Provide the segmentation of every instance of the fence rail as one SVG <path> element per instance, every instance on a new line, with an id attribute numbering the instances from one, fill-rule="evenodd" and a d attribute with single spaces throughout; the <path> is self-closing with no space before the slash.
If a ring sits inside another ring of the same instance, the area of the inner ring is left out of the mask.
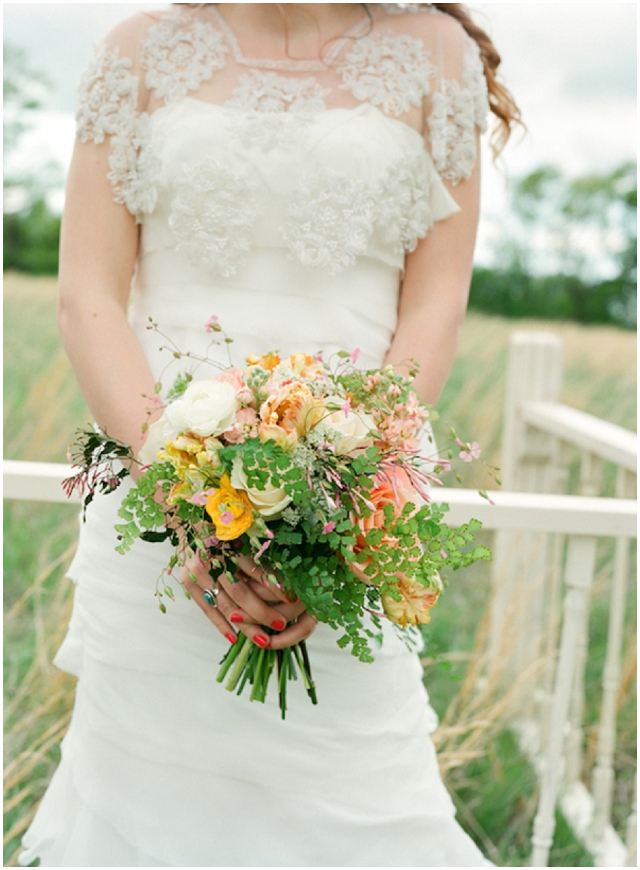
<path id="1" fill-rule="evenodd" d="M 447 519 L 453 526 L 468 522 L 472 517 L 481 521 L 486 530 L 532 530 L 570 535 L 587 535 L 599 537 L 625 536 L 632 538 L 635 534 L 637 503 L 630 499 L 610 499 L 575 496 L 504 492 L 490 492 L 492 504 L 475 490 L 443 488 L 432 489 L 432 499 L 435 504 L 449 504 Z M 62 488 L 62 480 L 71 474 L 71 466 L 64 464 L 3 460 L 4 498 L 55 503 L 70 503 Z M 80 503 L 80 498 L 76 495 L 70 502 Z"/>

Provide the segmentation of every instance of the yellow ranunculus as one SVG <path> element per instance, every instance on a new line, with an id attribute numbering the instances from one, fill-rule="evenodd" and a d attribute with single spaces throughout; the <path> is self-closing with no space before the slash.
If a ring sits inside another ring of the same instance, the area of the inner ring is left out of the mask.
<path id="1" fill-rule="evenodd" d="M 251 504 L 246 493 L 235 489 L 230 483 L 229 476 L 225 474 L 221 479 L 219 488 L 207 499 L 206 510 L 214 524 L 218 540 L 233 540 L 241 536 L 252 525 L 254 517 Z"/>
<path id="2" fill-rule="evenodd" d="M 399 578 L 397 586 L 402 596 L 400 601 L 396 601 L 388 594 L 382 595 L 381 599 L 384 612 L 391 621 L 403 627 L 429 622 L 429 611 L 436 604 L 442 588 L 442 582 L 437 574 L 432 580 L 432 585 L 428 587 L 413 579 L 407 578 Z"/>

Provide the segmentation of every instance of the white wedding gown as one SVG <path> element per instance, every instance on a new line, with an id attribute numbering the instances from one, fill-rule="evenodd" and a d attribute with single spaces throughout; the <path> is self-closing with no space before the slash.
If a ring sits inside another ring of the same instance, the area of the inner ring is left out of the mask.
<path id="1" fill-rule="evenodd" d="M 476 46 L 448 15 L 422 10 L 397 14 L 381 6 L 330 47 L 326 62 L 247 58 L 218 8 L 210 6 L 154 15 L 141 14 L 119 26 L 96 53 L 81 85 L 77 130 L 86 148 L 110 147 L 113 195 L 141 222 L 141 244 L 131 304 L 131 323 L 158 377 L 170 356 L 159 351 L 160 338 L 146 327 L 150 315 L 182 350 L 204 351 L 210 338 L 203 326 L 214 313 L 234 341 L 230 350 L 237 365 L 249 354 L 360 350 L 359 365 L 379 367 L 394 333 L 404 258 L 433 225 L 459 209 L 442 179 L 454 184 L 468 177 L 476 160 L 475 127 L 486 124 L 486 87 Z M 287 720 L 281 721 L 274 692 L 264 705 L 227 692 L 214 678 L 228 645 L 194 604 L 179 594 L 163 616 L 154 597 L 156 580 L 170 556 L 168 546 L 139 542 L 126 557 L 114 552 L 119 493 L 98 499 L 89 509 L 69 576 L 77 583 L 71 626 L 55 664 L 79 677 L 73 720 L 63 744 L 63 758 L 24 841 L 23 865 L 39 858 L 42 866 L 478 866 L 488 863 L 454 819 L 454 806 L 442 782 L 430 734 L 438 723 L 423 686 L 419 660 L 389 630 L 373 664 L 363 664 L 336 645 L 334 632 L 321 624 L 307 643 L 320 704 L 312 706 L 300 683 L 290 685 Z"/>

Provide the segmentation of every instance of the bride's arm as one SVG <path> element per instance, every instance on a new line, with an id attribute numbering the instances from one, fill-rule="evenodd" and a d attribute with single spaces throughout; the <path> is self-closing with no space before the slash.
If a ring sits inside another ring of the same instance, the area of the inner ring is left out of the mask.
<path id="1" fill-rule="evenodd" d="M 89 409 L 99 426 L 111 435 L 131 445 L 137 451 L 142 443 L 141 428 L 152 405 L 149 396 L 153 396 L 154 380 L 151 371 L 127 319 L 127 306 L 138 246 L 138 230 L 135 220 L 125 207 L 114 202 L 111 186 L 107 178 L 109 146 L 77 143 L 70 167 L 61 232 L 59 283 L 58 323 L 61 337 Z"/>
<path id="2" fill-rule="evenodd" d="M 415 381 L 416 390 L 424 401 L 434 405 L 440 395 L 454 361 L 467 305 L 479 211 L 480 171 L 478 158 L 471 176 L 450 190 L 462 211 L 436 223 L 414 252 L 407 256 L 405 273 L 401 288 L 397 328 L 385 361 L 394 365 L 401 371 L 408 371 L 408 360 L 413 359 L 419 363 L 419 372 Z"/>

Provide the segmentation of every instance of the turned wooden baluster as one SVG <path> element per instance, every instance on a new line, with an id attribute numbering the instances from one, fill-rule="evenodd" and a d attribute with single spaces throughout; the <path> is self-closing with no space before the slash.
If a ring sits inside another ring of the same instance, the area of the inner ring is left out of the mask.
<path id="1" fill-rule="evenodd" d="M 585 673 L 588 651 L 588 626 L 590 601 L 588 597 L 579 630 L 576 653 L 576 664 L 569 711 L 569 730 L 566 745 L 565 789 L 569 790 L 573 784 L 581 780 L 583 747 L 583 721 L 585 701 Z M 593 454 L 585 453 L 582 458 L 580 476 L 579 491 L 581 495 L 593 497 L 600 495 L 602 484 L 602 461 Z"/>
<path id="2" fill-rule="evenodd" d="M 594 812 L 591 833 L 597 866 L 607 866 L 604 853 L 606 829 L 610 821 L 614 779 L 613 761 L 616 737 L 617 696 L 620 683 L 620 670 L 624 630 L 624 619 L 629 567 L 629 538 L 617 538 L 615 544 L 615 551 L 606 657 L 603 678 L 603 695 L 597 742 L 596 761 L 592 776 L 592 793 L 594 801 Z M 616 483 L 616 496 L 622 498 L 627 497 L 631 475 L 620 467 Z"/>
<path id="3" fill-rule="evenodd" d="M 547 866 L 549 851 L 552 844 L 555 825 L 555 809 L 564 765 L 563 750 L 565 727 L 567 723 L 573 681 L 575 672 L 577 645 L 594 571 L 596 542 L 593 537 L 571 536 L 568 541 L 567 559 L 565 571 L 566 591 L 563 608 L 564 615 L 551 714 L 549 736 L 543 755 L 539 804 L 534 823 L 533 846 L 531 866 Z"/>

